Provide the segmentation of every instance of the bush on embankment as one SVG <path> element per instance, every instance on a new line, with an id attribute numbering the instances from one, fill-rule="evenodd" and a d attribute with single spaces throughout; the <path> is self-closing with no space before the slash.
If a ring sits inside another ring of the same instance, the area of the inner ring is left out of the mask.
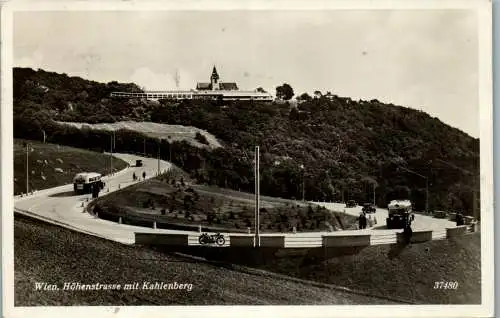
<path id="1" fill-rule="evenodd" d="M 163 228 L 197 230 L 199 224 L 205 229 L 217 231 L 248 232 L 248 228 L 253 229 L 255 224 L 254 213 L 254 202 L 251 194 L 212 187 L 189 184 L 182 179 L 169 179 L 162 176 L 134 185 L 101 198 L 96 201 L 92 211 L 97 212 L 100 217 L 117 222 L 121 216 L 122 223 L 151 227 L 153 222 L 157 222 L 157 228 Z M 322 207 L 315 207 L 294 202 L 264 197 L 261 201 L 260 222 L 262 232 L 290 232 L 295 228 L 298 232 L 313 231 L 334 231 L 344 229 L 350 229 L 354 227 L 356 218 L 347 214 L 332 212 Z"/>

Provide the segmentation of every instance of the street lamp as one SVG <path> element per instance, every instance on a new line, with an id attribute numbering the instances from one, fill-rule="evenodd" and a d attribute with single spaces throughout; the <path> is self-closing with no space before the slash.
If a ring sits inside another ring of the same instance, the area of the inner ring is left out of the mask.
<path id="1" fill-rule="evenodd" d="M 437 161 L 447 166 L 468 174 L 473 177 L 473 214 L 476 219 L 477 217 L 477 193 L 476 189 L 477 185 L 477 179 L 478 175 L 475 173 L 466 169 L 462 168 L 459 167 L 453 164 L 443 160 L 439 159 L 434 159 Z"/>
<path id="2" fill-rule="evenodd" d="M 255 146 L 255 166 L 254 164 L 255 171 L 254 169 L 255 177 L 255 246 L 260 247 L 260 214 L 259 216 L 260 210 L 260 172 L 259 168 L 260 162 L 260 155 L 259 146 Z"/>
<path id="3" fill-rule="evenodd" d="M 172 162 L 172 143 L 171 136 L 168 136 L 169 148 L 169 162 Z"/>
<path id="4" fill-rule="evenodd" d="M 113 172 L 113 153 L 115 145 L 115 131 L 113 128 L 112 135 L 109 137 L 111 138 L 110 143 L 111 143 L 110 152 L 110 176 Z"/>
<path id="5" fill-rule="evenodd" d="M 158 171 L 157 174 L 160 175 L 160 138 L 158 138 L 157 147 L 158 145 L 158 169 L 157 167 Z"/>
<path id="6" fill-rule="evenodd" d="M 302 164 L 299 166 L 302 171 L 302 200 L 304 203 L 305 199 L 305 168 L 303 164 Z"/>
<path id="7" fill-rule="evenodd" d="M 29 150 L 31 145 L 29 143 L 25 143 L 26 149 L 26 194 L 30 193 L 29 192 Z"/>
<path id="8" fill-rule="evenodd" d="M 428 177 L 420 174 L 416 172 L 409 169 L 402 167 L 398 167 L 408 172 L 418 176 L 425 179 L 426 181 L 426 194 L 425 211 L 428 212 L 429 210 L 429 199 L 428 182 Z"/>

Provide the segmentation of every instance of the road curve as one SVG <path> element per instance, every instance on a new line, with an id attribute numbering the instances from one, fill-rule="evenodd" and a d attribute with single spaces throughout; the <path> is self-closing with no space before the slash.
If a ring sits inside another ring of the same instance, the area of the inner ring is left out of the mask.
<path id="1" fill-rule="evenodd" d="M 417 231 L 430 230 L 438 232 L 444 232 L 448 228 L 456 227 L 456 223 L 446 219 L 441 219 L 430 216 L 419 214 L 415 214 L 415 219 L 412 223 L 412 230 Z M 386 219 L 388 216 L 388 210 L 386 209 L 377 208 L 375 213 L 367 215 L 371 218 L 376 220 L 377 224 L 370 228 L 362 231 L 365 232 L 371 232 L 373 235 L 386 234 L 403 231 L 400 229 L 386 229 Z M 359 216 L 362 211 L 362 206 L 358 206 L 351 208 L 346 208 L 344 203 L 314 202 L 310 202 L 322 206 L 332 211 L 341 212 L 355 216 Z"/>
<path id="2" fill-rule="evenodd" d="M 199 232 L 163 229 L 157 229 L 121 224 L 97 218 L 84 211 L 82 204 L 86 205 L 90 195 L 73 195 L 73 184 L 61 186 L 40 191 L 31 196 L 15 198 L 15 207 L 17 212 L 35 216 L 69 228 L 75 230 L 119 242 L 129 244 L 135 244 L 135 232 L 198 234 Z M 133 184 L 132 177 L 134 171 L 139 177 L 146 171 L 146 179 L 153 177 L 158 170 L 158 160 L 129 154 L 113 154 L 117 157 L 129 163 L 129 167 L 113 175 L 104 177 L 106 184 L 101 196 Z M 371 245 L 396 243 L 395 232 L 401 232 L 401 230 L 389 230 L 385 228 L 385 220 L 388 211 L 384 209 L 378 209 L 374 216 L 377 220 L 377 225 L 370 229 L 332 232 L 320 232 L 288 234 L 278 233 L 266 233 L 265 236 L 283 236 L 294 238 L 304 237 L 321 239 L 321 235 L 357 235 L 372 234 Z M 437 219 L 422 215 L 417 215 L 414 224 L 414 230 L 432 230 L 434 239 L 443 238 L 446 234 L 446 228 L 455 227 L 455 223 L 445 219 Z M 344 204 L 314 202 L 314 204 L 322 205 L 331 210 L 348 213 L 357 216 L 361 211 L 361 207 L 351 208 L 345 208 Z M 170 163 L 160 159 L 160 172 L 170 169 Z M 135 160 L 143 160 L 144 167 L 134 167 Z"/>
<path id="3" fill-rule="evenodd" d="M 20 198 L 15 198 L 15 208 L 19 211 L 26 211 L 25 214 L 31 214 L 53 222 L 57 224 L 67 225 L 68 228 L 101 237 L 124 243 L 131 244 L 135 242 L 134 231 L 148 232 L 148 229 L 143 227 L 119 224 L 97 218 L 83 211 L 82 203 L 87 204 L 90 194 L 80 195 L 73 194 L 73 185 L 70 184 L 40 191 L 31 196 Z M 104 177 L 106 185 L 100 195 L 105 195 L 113 192 L 119 189 L 133 184 L 132 175 L 135 172 L 139 177 L 146 171 L 146 179 L 153 177 L 158 170 L 158 160 L 129 154 L 114 154 L 114 156 L 121 159 L 130 164 L 129 167 L 113 175 Z M 170 163 L 160 160 L 160 170 L 163 171 L 170 169 Z M 135 160 L 143 160 L 143 167 L 134 167 Z M 160 230 L 155 230 L 156 232 L 167 231 L 171 233 L 182 231 Z"/>

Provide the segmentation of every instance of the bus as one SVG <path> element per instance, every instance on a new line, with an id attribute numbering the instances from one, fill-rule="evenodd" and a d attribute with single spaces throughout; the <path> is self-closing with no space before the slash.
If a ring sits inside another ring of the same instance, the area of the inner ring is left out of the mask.
<path id="1" fill-rule="evenodd" d="M 388 217 L 386 220 L 386 224 L 388 229 L 397 229 L 404 228 L 406 222 L 411 218 L 412 212 L 412 203 L 408 200 L 392 200 L 388 205 Z"/>
<path id="2" fill-rule="evenodd" d="M 93 186 L 97 186 L 101 189 L 105 188 L 104 187 L 104 182 L 101 180 L 103 176 L 99 173 L 91 172 L 85 172 L 81 173 L 77 173 L 73 180 L 74 187 L 74 191 L 76 194 L 87 193 L 91 192 Z"/>

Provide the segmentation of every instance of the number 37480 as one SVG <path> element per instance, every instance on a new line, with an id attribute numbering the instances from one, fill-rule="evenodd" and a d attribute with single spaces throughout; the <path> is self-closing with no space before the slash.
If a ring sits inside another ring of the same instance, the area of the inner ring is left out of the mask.
<path id="1" fill-rule="evenodd" d="M 454 281 L 436 281 L 434 284 L 434 289 L 457 289 L 459 285 L 458 282 Z"/>

